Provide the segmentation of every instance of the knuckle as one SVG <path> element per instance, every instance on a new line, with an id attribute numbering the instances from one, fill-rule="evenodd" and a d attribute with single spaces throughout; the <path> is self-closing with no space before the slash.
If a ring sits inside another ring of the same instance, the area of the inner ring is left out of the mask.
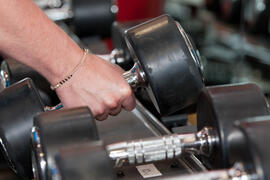
<path id="1" fill-rule="evenodd" d="M 121 91 L 122 95 L 123 96 L 128 97 L 132 95 L 132 93 L 133 93 L 131 88 L 129 87 L 131 86 L 124 86 Z"/>
<path id="2" fill-rule="evenodd" d="M 96 106 L 93 110 L 94 115 L 97 116 L 101 115 L 105 113 L 105 107 L 102 105 L 98 106 Z"/>
<path id="3" fill-rule="evenodd" d="M 118 106 L 118 100 L 115 98 L 108 98 L 105 100 L 105 104 L 111 109 L 117 108 Z"/>

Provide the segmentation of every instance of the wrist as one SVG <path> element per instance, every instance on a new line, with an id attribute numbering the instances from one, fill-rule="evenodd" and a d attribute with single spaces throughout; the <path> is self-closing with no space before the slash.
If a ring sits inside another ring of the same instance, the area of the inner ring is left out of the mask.
<path id="1" fill-rule="evenodd" d="M 80 62 L 75 66 L 71 72 L 70 72 L 59 81 L 58 83 L 54 84 L 53 84 L 50 86 L 52 90 L 55 90 L 69 81 L 75 74 L 78 70 L 83 64 L 88 54 L 88 49 L 85 49 L 82 57 L 80 60 Z"/>
<path id="2" fill-rule="evenodd" d="M 74 48 L 76 49 L 66 51 L 62 51 L 58 52 L 57 56 L 53 57 L 50 58 L 52 59 L 44 60 L 46 61 L 40 63 L 40 66 L 43 66 L 37 69 L 39 69 L 41 74 L 48 80 L 51 85 L 53 85 L 57 83 L 67 76 L 76 66 L 80 61 L 84 53 L 80 48 Z"/>

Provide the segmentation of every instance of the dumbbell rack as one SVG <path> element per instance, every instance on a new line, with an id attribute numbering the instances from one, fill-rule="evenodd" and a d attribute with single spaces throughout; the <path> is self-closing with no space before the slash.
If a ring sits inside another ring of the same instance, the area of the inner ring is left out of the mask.
<path id="1" fill-rule="evenodd" d="M 148 137 L 166 135 L 171 134 L 167 128 L 161 124 L 159 120 L 152 115 L 138 100 L 137 103 L 136 108 L 131 112 L 122 111 L 117 117 L 111 117 L 107 120 L 102 122 L 97 122 L 97 126 L 99 131 L 100 137 L 106 144 L 115 143 L 121 141 L 123 141 Z M 177 176 L 192 173 L 200 172 L 206 170 L 202 163 L 193 155 L 185 155 L 178 159 L 152 163 L 145 163 L 152 167 L 156 167 L 160 172 L 163 176 L 157 176 L 156 178 L 166 179 L 168 177 Z M 144 179 L 142 175 L 137 170 L 144 166 L 136 165 L 131 165 L 125 166 L 118 168 L 114 168 L 117 174 L 119 179 L 123 180 L 140 179 Z"/>
<path id="2" fill-rule="evenodd" d="M 110 117 L 105 121 L 101 122 L 97 121 L 97 125 L 100 137 L 104 142 L 106 144 L 116 143 L 116 142 L 149 137 L 166 135 L 171 134 L 167 128 L 161 124 L 159 120 L 154 116 L 137 100 L 136 103 L 136 108 L 130 112 L 122 111 L 118 116 L 114 117 Z M 162 176 L 154 177 L 150 179 L 165 179 L 169 177 L 176 177 L 180 175 L 189 174 L 205 171 L 206 169 L 204 166 L 195 156 L 187 154 L 188 155 L 184 155 L 177 159 L 143 164 L 141 165 L 150 165 L 158 169 Z M 139 173 L 138 168 L 143 167 L 140 165 L 125 165 L 120 168 L 115 168 L 116 174 L 118 174 L 118 179 L 124 180 L 141 179 L 145 178 Z M 10 180 L 16 180 L 16 178 L 10 171 L 4 170 L 0 170 L 0 179 L 2 178 Z"/>

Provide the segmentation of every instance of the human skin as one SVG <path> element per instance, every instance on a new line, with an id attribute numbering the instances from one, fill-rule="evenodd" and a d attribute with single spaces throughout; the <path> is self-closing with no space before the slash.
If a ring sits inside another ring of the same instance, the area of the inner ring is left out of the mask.
<path id="1" fill-rule="evenodd" d="M 33 68 L 46 78 L 50 84 L 54 85 L 60 81 L 69 74 L 80 61 L 84 53 L 75 42 L 74 42 L 37 7 L 32 0 L 0 0 L 0 52 L 5 55 L 13 58 Z M 88 106 L 97 120 L 104 120 L 110 115 L 117 115 L 123 108 L 129 111 L 135 107 L 135 99 L 131 89 L 122 76 L 123 70 L 116 65 L 111 64 L 104 60 L 92 54 L 88 54 L 84 62 L 74 74 L 72 78 L 60 87 L 55 89 L 64 107 L 67 108 L 82 106 Z"/>

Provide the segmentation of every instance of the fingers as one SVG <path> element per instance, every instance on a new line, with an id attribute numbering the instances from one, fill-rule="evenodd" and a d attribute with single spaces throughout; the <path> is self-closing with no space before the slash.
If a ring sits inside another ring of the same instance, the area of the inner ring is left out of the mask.
<path id="1" fill-rule="evenodd" d="M 98 115 L 94 118 L 96 118 L 96 120 L 102 121 L 108 118 L 108 114 L 101 114 L 103 115 Z"/>
<path id="2" fill-rule="evenodd" d="M 110 113 L 109 114 L 109 115 L 114 116 L 118 115 L 121 111 L 122 107 L 121 105 L 122 104 L 118 105 L 118 107 L 114 109 L 111 109 Z"/>
<path id="3" fill-rule="evenodd" d="M 57 93 L 59 96 L 64 106 L 68 108 L 82 106 L 88 106 L 91 110 L 94 117 L 98 120 L 102 120 L 106 119 L 110 115 L 114 116 L 120 113 L 121 109 L 123 108 L 128 111 L 131 111 L 135 106 L 135 99 L 131 88 L 124 79 L 122 75 L 124 71 L 119 67 L 115 65 L 112 65 L 106 62 L 93 59 L 95 60 L 85 62 L 91 62 L 91 64 L 86 63 L 82 66 L 77 74 L 80 74 L 80 76 L 74 76 L 66 85 L 61 88 L 57 89 Z"/>
<path id="4" fill-rule="evenodd" d="M 109 112 L 109 115 L 115 116 L 121 112 L 121 105 L 120 98 L 116 96 L 109 94 L 105 95 L 103 97 L 104 101 L 103 99 L 105 105 L 107 109 L 107 112 Z"/>
<path id="5" fill-rule="evenodd" d="M 123 101 L 122 106 L 125 110 L 130 111 L 134 109 L 136 105 L 135 99 L 133 94 L 132 96 L 130 96 Z"/>
<path id="6" fill-rule="evenodd" d="M 128 85 L 127 85 L 121 89 L 120 92 L 122 96 L 122 106 L 125 110 L 130 111 L 134 109 L 136 104 L 134 95 L 130 86 Z"/>
<path id="7" fill-rule="evenodd" d="M 127 91 L 126 96 L 127 97 L 121 96 L 123 99 L 123 100 L 112 95 L 104 95 L 101 100 L 101 98 L 96 97 L 94 98 L 99 99 L 95 101 L 99 103 L 95 105 L 91 108 L 93 109 L 92 111 L 94 115 L 97 120 L 104 120 L 108 118 L 108 115 L 116 116 L 117 115 L 120 113 L 122 108 L 123 108 L 128 111 L 131 111 L 135 106 L 136 105 L 135 98 L 132 92 Z"/>

